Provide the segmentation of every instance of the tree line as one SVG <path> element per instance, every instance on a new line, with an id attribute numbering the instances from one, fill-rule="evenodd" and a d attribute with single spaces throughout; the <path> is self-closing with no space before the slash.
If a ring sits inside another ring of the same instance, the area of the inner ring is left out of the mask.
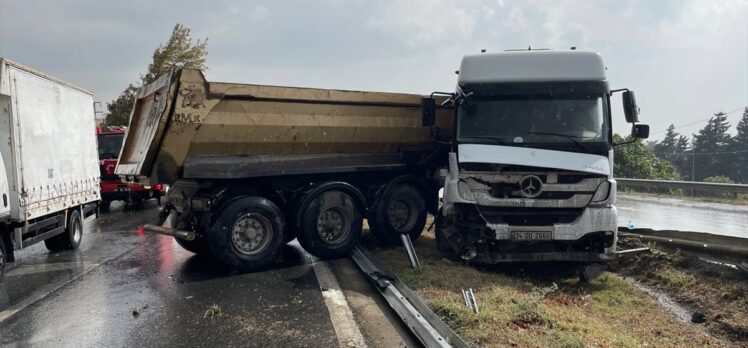
<path id="1" fill-rule="evenodd" d="M 727 114 L 722 112 L 716 113 L 707 121 L 706 125 L 691 137 L 678 133 L 674 125 L 670 125 L 663 140 L 654 143 L 650 150 L 641 140 L 628 145 L 615 147 L 615 172 L 617 177 L 624 177 L 648 179 L 679 180 L 748 183 L 748 107 L 745 107 L 741 118 L 736 127 L 736 134 L 732 136 L 729 132 L 731 125 L 727 119 Z M 626 140 L 616 135 L 615 143 Z"/>

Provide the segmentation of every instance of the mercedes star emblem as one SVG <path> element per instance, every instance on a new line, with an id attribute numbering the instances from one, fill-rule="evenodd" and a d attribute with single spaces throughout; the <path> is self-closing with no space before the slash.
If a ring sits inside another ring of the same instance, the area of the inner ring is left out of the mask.
<path id="1" fill-rule="evenodd" d="M 534 198 L 540 195 L 542 191 L 542 183 L 541 179 L 537 176 L 533 175 L 529 175 L 522 178 L 519 182 L 520 190 L 522 195 L 528 198 Z"/>

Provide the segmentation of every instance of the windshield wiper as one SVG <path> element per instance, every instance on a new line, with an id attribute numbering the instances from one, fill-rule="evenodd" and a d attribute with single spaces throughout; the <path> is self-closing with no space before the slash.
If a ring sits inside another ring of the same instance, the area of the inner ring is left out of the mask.
<path id="1" fill-rule="evenodd" d="M 546 132 L 540 132 L 528 131 L 527 133 L 531 134 L 556 136 L 565 137 L 571 140 L 579 147 L 584 150 L 588 152 L 592 152 L 589 148 L 577 139 L 577 137 L 567 134 L 560 133 Z"/>

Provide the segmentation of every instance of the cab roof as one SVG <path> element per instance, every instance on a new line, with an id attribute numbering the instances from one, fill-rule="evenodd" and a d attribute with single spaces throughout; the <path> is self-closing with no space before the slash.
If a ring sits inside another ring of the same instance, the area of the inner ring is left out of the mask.
<path id="1" fill-rule="evenodd" d="M 548 82 L 575 81 L 606 81 L 606 69 L 601 56 L 597 52 L 581 51 L 529 51 L 510 51 L 498 53 L 486 53 L 465 56 L 462 60 L 459 72 L 458 84 L 462 86 L 470 84 L 497 83 Z"/>

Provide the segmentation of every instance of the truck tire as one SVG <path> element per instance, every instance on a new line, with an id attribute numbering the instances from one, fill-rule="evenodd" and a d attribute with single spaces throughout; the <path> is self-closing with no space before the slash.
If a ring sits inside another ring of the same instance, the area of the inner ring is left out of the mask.
<path id="1" fill-rule="evenodd" d="M 450 227 L 446 225 L 446 219 L 443 215 L 441 209 L 437 213 L 435 217 L 435 236 L 437 249 L 444 258 L 451 261 L 460 263 L 461 259 L 457 253 L 447 240 L 444 234 L 444 229 Z"/>
<path id="2" fill-rule="evenodd" d="M 66 250 L 74 250 L 79 248 L 82 239 L 83 229 L 83 222 L 78 210 L 72 209 L 74 210 L 69 214 L 66 231 L 54 237 L 45 240 L 45 245 L 49 251 L 56 252 Z"/>
<path id="3" fill-rule="evenodd" d="M 281 210 L 271 201 L 260 197 L 244 197 L 233 202 L 220 211 L 210 228 L 208 242 L 212 255 L 225 264 L 240 271 L 249 272 L 263 269 L 273 264 L 284 242 L 285 220 Z"/>
<path id="4" fill-rule="evenodd" d="M 311 254 L 323 259 L 335 258 L 347 255 L 359 240 L 361 234 L 363 219 L 362 215 L 353 198 L 349 194 L 339 190 L 333 189 L 320 193 L 309 202 L 304 209 L 301 217 L 299 233 L 297 237 L 302 247 Z"/>
<path id="5" fill-rule="evenodd" d="M 205 239 L 197 236 L 194 240 L 190 241 L 175 237 L 174 238 L 177 244 L 181 246 L 184 249 L 188 251 L 198 255 L 202 255 L 210 253 L 210 247 Z"/>
<path id="6" fill-rule="evenodd" d="M 369 221 L 372 233 L 382 242 L 392 245 L 400 245 L 402 242 L 400 238 L 400 234 L 408 234 L 413 241 L 417 239 L 421 234 L 425 226 L 427 215 L 426 203 L 420 191 L 411 185 L 405 184 L 399 184 L 386 191 L 375 208 L 373 216 Z"/>
<path id="7" fill-rule="evenodd" d="M 101 212 L 108 212 L 110 211 L 111 201 L 109 200 L 101 200 L 99 207 Z"/>
<path id="8" fill-rule="evenodd" d="M 1 283 L 4 276 L 5 269 L 7 261 L 6 259 L 7 257 L 7 252 L 4 240 L 2 235 L 0 235 L 0 283 Z"/>

